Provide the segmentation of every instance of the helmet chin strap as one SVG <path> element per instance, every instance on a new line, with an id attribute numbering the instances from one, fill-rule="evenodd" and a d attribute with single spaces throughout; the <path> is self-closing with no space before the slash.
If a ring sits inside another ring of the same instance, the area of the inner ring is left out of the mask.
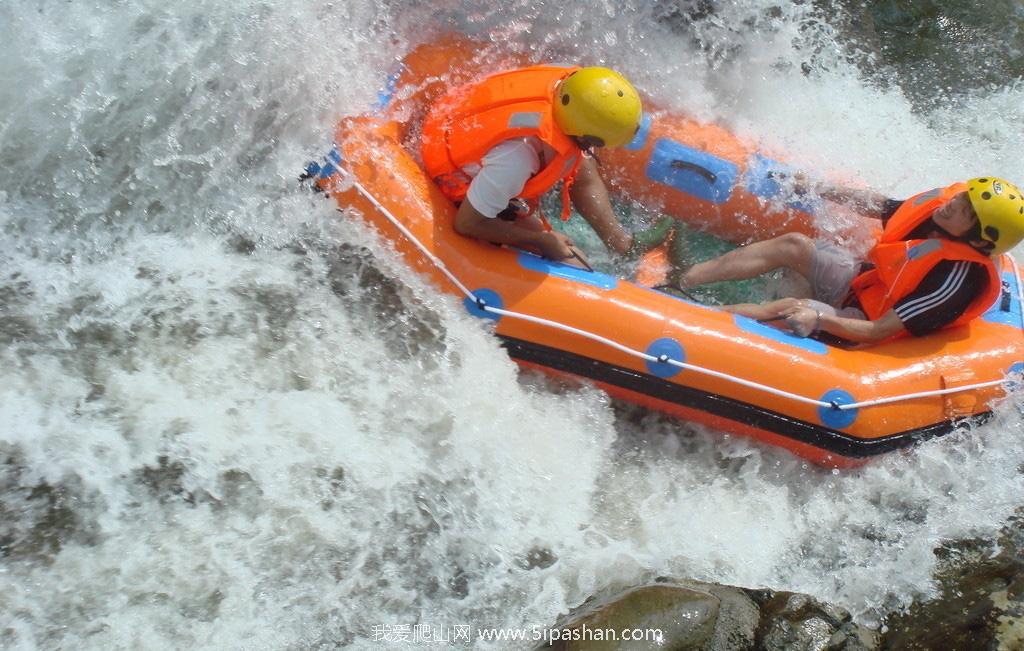
<path id="1" fill-rule="evenodd" d="M 603 147 L 605 142 L 597 136 L 584 135 L 582 136 L 571 136 L 573 140 L 581 150 L 591 153 L 594 148 Z"/>

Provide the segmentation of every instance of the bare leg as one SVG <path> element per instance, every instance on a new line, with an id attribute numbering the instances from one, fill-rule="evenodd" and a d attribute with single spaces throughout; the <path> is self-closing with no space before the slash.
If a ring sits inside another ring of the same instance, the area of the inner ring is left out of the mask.
<path id="1" fill-rule="evenodd" d="M 620 254 L 627 254 L 632 244 L 632 236 L 623 229 L 612 209 L 607 190 L 599 174 L 593 159 L 585 156 L 579 167 L 576 179 L 570 189 L 571 200 L 579 212 L 595 231 L 608 249 Z"/>
<path id="2" fill-rule="evenodd" d="M 547 230 L 547 227 L 541 219 L 535 214 L 529 214 L 531 215 L 517 217 L 515 224 L 519 227 L 538 232 Z"/>
<path id="3" fill-rule="evenodd" d="M 717 258 L 693 265 L 680 275 L 680 286 L 685 288 L 719 281 L 748 279 L 779 268 L 784 267 L 792 269 L 806 278 L 810 278 L 811 266 L 815 249 L 814 241 L 800 233 L 791 233 L 736 249 Z"/>

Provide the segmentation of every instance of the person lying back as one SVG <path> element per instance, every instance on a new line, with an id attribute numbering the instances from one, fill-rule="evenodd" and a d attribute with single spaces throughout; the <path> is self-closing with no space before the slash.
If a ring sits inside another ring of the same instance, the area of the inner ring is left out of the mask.
<path id="1" fill-rule="evenodd" d="M 808 280 L 812 291 L 812 299 L 785 298 L 761 304 L 735 304 L 722 309 L 760 320 L 783 319 L 794 333 L 803 337 L 820 331 L 855 342 L 878 342 L 903 335 L 922 336 L 943 328 L 964 324 L 986 312 L 999 297 L 1002 289 L 997 259 L 1024 238 L 1024 198 L 1017 186 L 995 177 L 982 177 L 924 192 L 902 202 L 878 197 L 868 203 L 881 204 L 882 233 L 863 261 L 844 249 L 794 232 L 739 248 L 715 259 L 693 265 L 678 276 L 681 289 L 726 280 L 748 279 L 778 268 L 790 268 Z"/>

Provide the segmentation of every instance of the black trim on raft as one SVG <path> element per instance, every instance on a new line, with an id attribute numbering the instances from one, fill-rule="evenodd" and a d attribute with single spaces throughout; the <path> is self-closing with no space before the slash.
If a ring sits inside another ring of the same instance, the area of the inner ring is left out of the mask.
<path id="1" fill-rule="evenodd" d="M 716 394 L 680 385 L 658 377 L 554 348 L 519 339 L 499 335 L 503 345 L 513 359 L 542 366 L 651 396 L 656 399 L 701 411 L 800 442 L 839 456 L 849 458 L 867 458 L 910 446 L 918 442 L 944 435 L 967 423 L 981 424 L 991 417 L 991 411 L 959 419 L 944 421 L 928 426 L 873 439 L 861 439 L 834 429 L 790 417 L 784 414 Z"/>

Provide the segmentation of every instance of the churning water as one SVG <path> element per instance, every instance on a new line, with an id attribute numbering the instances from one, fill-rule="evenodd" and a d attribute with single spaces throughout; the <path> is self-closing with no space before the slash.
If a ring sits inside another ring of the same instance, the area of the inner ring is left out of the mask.
<path id="1" fill-rule="evenodd" d="M 8 648 L 293 648 L 371 645 L 375 625 L 545 626 L 595 592 L 665 575 L 806 592 L 847 607 L 867 623 L 930 588 L 934 548 L 945 539 L 992 534 L 1024 499 L 1021 401 L 1009 399 L 991 423 L 878 460 L 859 472 L 835 473 L 814 468 L 780 451 L 613 403 L 596 389 L 563 387 L 517 370 L 482 324 L 408 271 L 367 229 L 346 219 L 294 182 L 305 161 L 325 151 L 337 116 L 366 109 L 397 59 L 411 46 L 451 28 L 535 50 L 541 58 L 613 64 L 657 99 L 778 149 L 812 169 L 857 178 L 896 197 L 982 173 L 1024 180 L 1024 86 L 1020 81 L 1020 31 L 979 60 L 874 47 L 842 6 L 748 0 L 731 3 L 610 1 L 474 3 L 212 1 L 42 2 L 0 4 L 0 476 L 0 646 Z M 989 32 L 946 17 L 966 53 Z M 993 4 L 1010 12 L 1010 26 L 1022 24 L 1019 3 Z"/>

